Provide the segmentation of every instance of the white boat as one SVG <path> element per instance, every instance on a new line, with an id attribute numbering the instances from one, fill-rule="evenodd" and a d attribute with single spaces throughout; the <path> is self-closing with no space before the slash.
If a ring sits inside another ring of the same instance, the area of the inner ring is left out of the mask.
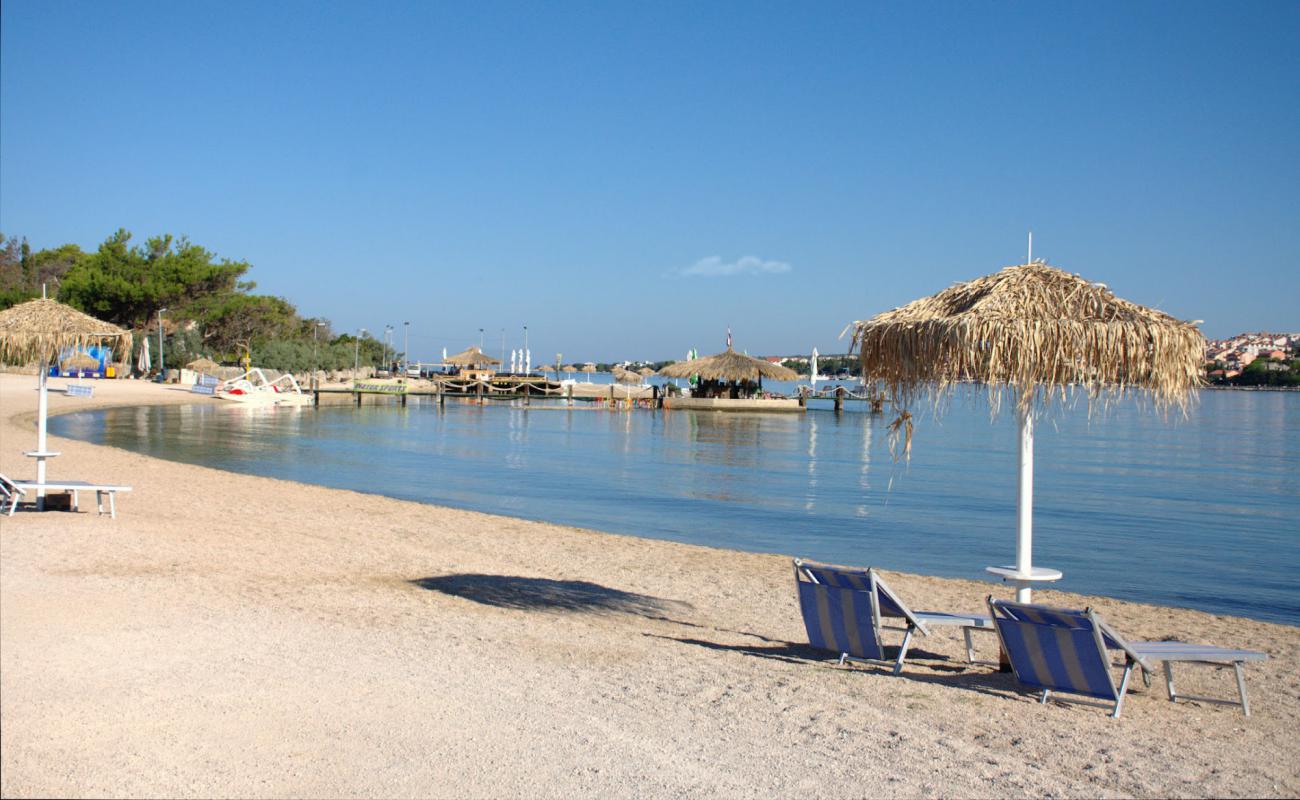
<path id="1" fill-rule="evenodd" d="M 269 380 L 259 368 L 252 368 L 240 376 L 223 382 L 217 386 L 214 393 L 216 397 L 248 405 L 265 406 L 304 406 L 312 404 L 312 398 L 302 392 L 300 387 L 293 375 L 287 373 L 274 380 Z"/>

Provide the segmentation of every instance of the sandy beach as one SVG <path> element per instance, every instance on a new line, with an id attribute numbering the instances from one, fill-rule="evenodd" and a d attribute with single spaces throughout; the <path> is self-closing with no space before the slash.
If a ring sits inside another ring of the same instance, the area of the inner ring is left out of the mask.
<path id="1" fill-rule="evenodd" d="M 112 520 L 83 497 L 81 513 L 21 513 L 0 522 L 0 792 L 7 797 L 419 797 L 944 796 L 1191 797 L 1300 795 L 1300 628 L 1052 591 L 1035 593 L 1039 602 L 1096 609 L 1132 639 L 1174 638 L 1267 651 L 1270 660 L 1246 668 L 1253 716 L 1231 707 L 1166 701 L 1162 681 L 1136 682 L 1119 720 L 1091 706 L 1039 703 L 991 665 L 964 666 L 960 633 L 942 630 L 918 641 L 901 678 L 863 665 L 844 667 L 806 646 L 788 555 L 748 554 L 556 526 L 171 463 L 56 437 L 49 477 L 130 483 Z M 35 446 L 35 377 L 0 374 L 0 472 L 19 479 L 35 477 L 24 451 Z M 889 573 L 890 582 L 916 608 L 979 612 L 986 594 L 1010 595 L 996 584 Z M 100 406 L 197 402 L 185 390 L 129 381 L 100 381 L 92 399 L 50 395 L 54 413 Z M 1232 672 L 1185 666 L 1179 689 L 1194 694 L 1233 696 Z M 979 657 L 996 659 L 994 637 L 976 636 Z"/>

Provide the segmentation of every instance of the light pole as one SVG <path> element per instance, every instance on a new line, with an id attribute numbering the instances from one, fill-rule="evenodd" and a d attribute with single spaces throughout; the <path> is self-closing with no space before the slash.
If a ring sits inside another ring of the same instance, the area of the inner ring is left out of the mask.
<path id="1" fill-rule="evenodd" d="M 528 329 L 527 325 L 523 325 L 524 343 L 524 356 L 525 360 L 524 369 L 525 375 L 531 372 L 530 368 L 528 348 Z"/>
<path id="2" fill-rule="evenodd" d="M 501 366 L 504 370 L 505 363 L 505 359 L 506 351 L 505 353 L 506 334 L 504 326 L 501 330 L 502 341 L 501 350 L 502 359 L 501 357 Z"/>
<path id="3" fill-rule="evenodd" d="M 159 337 L 159 378 L 160 382 L 165 382 L 166 378 L 164 351 L 163 314 L 168 308 L 160 308 L 158 311 Z"/>
<path id="4" fill-rule="evenodd" d="M 409 331 L 410 321 L 404 321 L 404 346 L 402 364 L 403 369 L 402 372 L 404 379 L 409 371 Z"/>
<path id="5" fill-rule="evenodd" d="M 389 349 L 392 343 L 392 333 L 394 329 L 392 325 L 385 325 L 385 332 L 384 365 L 385 372 L 389 372 L 391 378 L 391 364 L 389 360 Z"/>
<path id="6" fill-rule="evenodd" d="M 357 374 L 359 370 L 359 345 L 362 337 L 368 330 L 364 328 L 360 328 L 355 342 L 354 351 L 354 372 L 353 376 L 354 382 L 357 378 Z"/>
<path id="7" fill-rule="evenodd" d="M 481 353 L 484 346 L 484 329 L 479 327 L 480 339 L 479 349 Z"/>
<path id="8" fill-rule="evenodd" d="M 318 321 L 313 328 L 313 371 L 319 371 L 318 343 L 318 337 L 319 329 L 327 324 L 327 323 Z"/>

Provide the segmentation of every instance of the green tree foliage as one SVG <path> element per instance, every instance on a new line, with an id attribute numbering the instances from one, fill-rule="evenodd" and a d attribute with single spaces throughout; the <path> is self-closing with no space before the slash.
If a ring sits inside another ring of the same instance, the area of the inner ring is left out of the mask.
<path id="1" fill-rule="evenodd" d="M 202 305 L 240 292 L 239 278 L 251 268 L 247 262 L 216 261 L 214 255 L 184 238 L 175 241 L 169 234 L 149 239 L 144 246 L 130 247 L 131 234 L 120 228 L 93 253 L 76 261 L 64 277 L 60 286 L 59 299 L 103 319 L 137 329 L 147 324 L 159 308 L 166 307 L 176 318 L 198 318 Z"/>
<path id="2" fill-rule="evenodd" d="M 51 296 L 56 295 L 67 272 L 85 255 L 76 244 L 67 244 L 57 248 L 32 252 L 26 240 L 0 234 L 0 308 L 6 308 L 20 302 L 41 296 L 41 285 L 46 285 Z"/>

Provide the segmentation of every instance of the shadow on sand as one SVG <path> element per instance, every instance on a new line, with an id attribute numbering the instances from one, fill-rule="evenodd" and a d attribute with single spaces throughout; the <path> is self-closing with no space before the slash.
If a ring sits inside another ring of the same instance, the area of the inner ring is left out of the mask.
<path id="1" fill-rule="evenodd" d="M 521 610 L 584 612 L 612 612 L 632 614 L 658 619 L 666 612 L 689 610 L 689 604 L 610 588 L 586 581 L 566 580 L 483 574 L 454 574 L 444 576 L 420 578 L 409 581 L 414 586 L 496 607 Z"/>

